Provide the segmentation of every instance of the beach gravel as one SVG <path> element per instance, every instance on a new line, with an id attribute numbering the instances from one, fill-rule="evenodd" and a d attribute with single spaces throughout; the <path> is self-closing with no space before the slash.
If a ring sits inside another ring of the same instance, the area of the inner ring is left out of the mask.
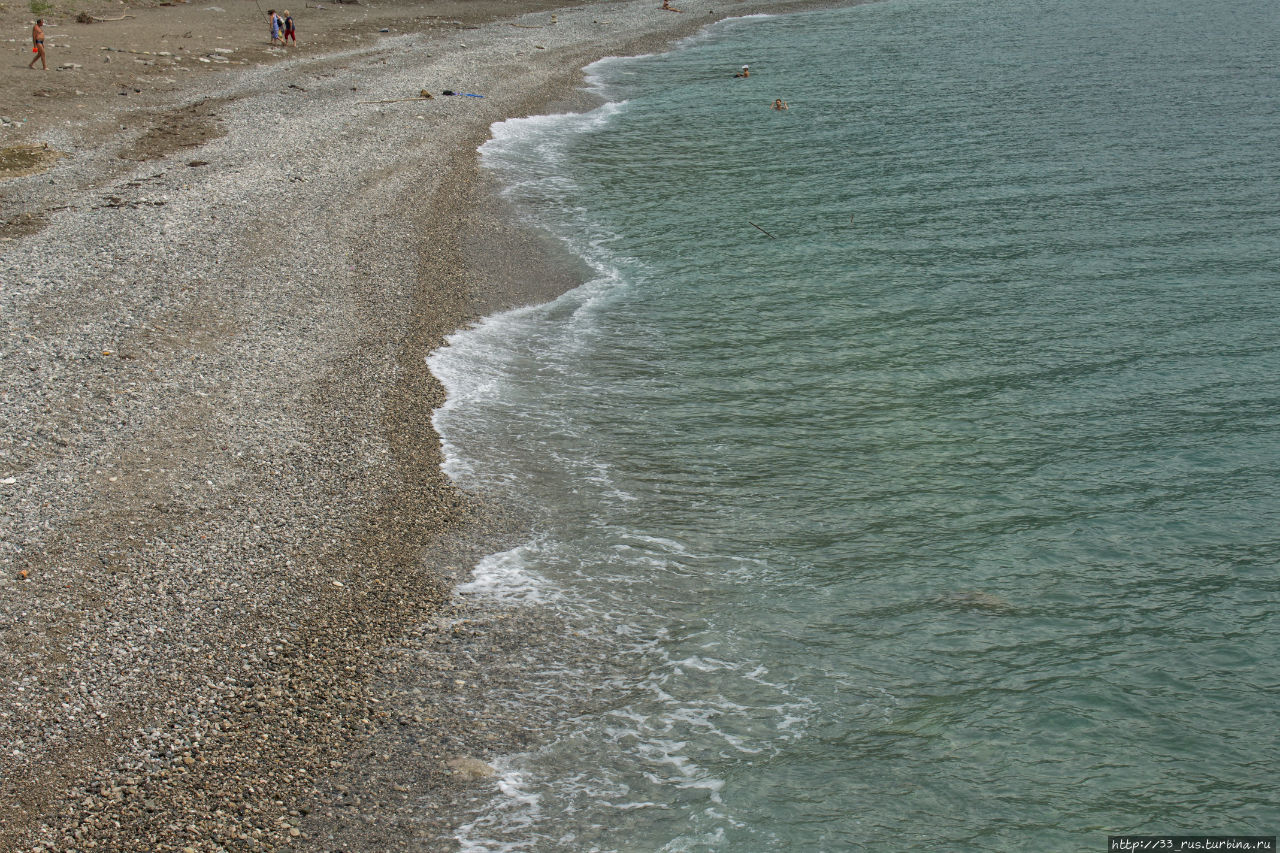
<path id="1" fill-rule="evenodd" d="M 7 68 L 4 85 L 26 86 L 36 107 L 5 104 L 0 148 L 24 145 L 52 152 L 37 172 L 0 179 L 0 673 L 0 850 L 109 851 L 320 850 L 388 847 L 326 815 L 341 784 L 371 826 L 412 797 L 420 849 L 449 849 L 449 820 L 430 817 L 433 792 L 487 783 L 490 758 L 529 739 L 519 723 L 477 720 L 464 703 L 441 703 L 429 721 L 390 700 L 404 678 L 386 655 L 429 635 L 434 651 L 421 666 L 438 673 L 461 667 L 424 627 L 460 618 L 451 587 L 495 543 L 518 534 L 519 520 L 449 482 L 429 416 L 444 396 L 424 359 L 452 331 L 493 310 L 548 298 L 576 283 L 575 268 L 514 221 L 475 160 L 492 122 L 583 102 L 580 68 L 602 55 L 650 50 L 723 15 L 765 8 L 763 3 L 684 3 L 685 15 L 662 13 L 655 2 L 622 1 L 565 8 L 521 3 L 451 4 L 385 4 L 339 11 L 322 49 L 268 60 L 265 49 L 128 47 L 124 34 L 173 31 L 166 15 L 219 15 L 213 10 L 134 9 L 138 20 L 50 30 L 85 49 L 64 58 L 81 67 L 26 78 Z M 408 727 L 433 749 L 419 757 L 431 773 L 351 788 L 391 730 Z M 442 679 L 416 672 L 422 690 L 483 690 L 484 678 Z M 71 36 L 116 32 L 117 47 L 97 50 Z M 494 627 L 498 655 L 521 635 Z M 483 93 L 483 98 L 442 97 L 448 88 Z M 201 39 L 200 21 L 189 18 L 187 38 Z M 432 100 L 367 103 L 413 97 L 426 88 Z M 126 61 L 137 78 L 109 70 Z"/>

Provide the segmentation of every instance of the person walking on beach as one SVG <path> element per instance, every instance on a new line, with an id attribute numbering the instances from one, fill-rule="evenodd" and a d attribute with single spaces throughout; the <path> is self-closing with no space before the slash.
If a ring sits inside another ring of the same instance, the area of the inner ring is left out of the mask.
<path id="1" fill-rule="evenodd" d="M 284 9 L 284 43 L 287 44 L 291 39 L 296 47 L 296 35 L 296 31 L 294 22 L 289 11 Z"/>
<path id="2" fill-rule="evenodd" d="M 281 33 L 281 19 L 276 13 L 274 9 L 268 9 L 267 14 L 269 19 L 270 35 L 270 43 L 273 45 L 283 45 L 283 40 Z"/>
<path id="3" fill-rule="evenodd" d="M 663 10 L 677 12 L 683 12 L 683 10 L 678 9 L 670 5 L 670 0 L 663 0 L 661 8 Z"/>
<path id="4" fill-rule="evenodd" d="M 43 28 L 43 18 L 36 20 L 35 24 L 32 31 L 33 47 L 33 52 L 37 54 L 31 61 L 28 67 L 32 69 L 38 58 L 42 65 L 42 69 L 47 71 L 47 66 L 45 50 L 45 36 Z"/>

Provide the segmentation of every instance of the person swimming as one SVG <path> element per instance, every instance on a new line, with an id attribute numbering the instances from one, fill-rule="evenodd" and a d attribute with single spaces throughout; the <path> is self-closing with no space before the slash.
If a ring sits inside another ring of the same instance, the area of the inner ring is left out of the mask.
<path id="1" fill-rule="evenodd" d="M 785 110 L 789 109 L 788 104 L 779 98 L 774 100 L 772 107 L 775 110 Z"/>
<path id="2" fill-rule="evenodd" d="M 737 73 L 733 76 L 736 78 L 747 78 L 750 76 L 749 71 L 749 65 L 743 65 L 740 72 Z"/>

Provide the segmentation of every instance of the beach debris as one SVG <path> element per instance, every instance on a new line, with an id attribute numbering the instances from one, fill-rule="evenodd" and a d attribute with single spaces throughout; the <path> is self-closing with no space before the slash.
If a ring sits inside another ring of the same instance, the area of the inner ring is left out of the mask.
<path id="1" fill-rule="evenodd" d="M 751 225 L 772 239 L 776 239 L 773 235 L 766 230 L 760 226 L 753 222 L 749 221 L 750 226 Z"/>
<path id="2" fill-rule="evenodd" d="M 111 195 L 102 197 L 106 203 L 102 205 L 95 205 L 91 209 L 95 210 L 103 208 L 118 209 L 138 209 L 144 207 L 158 207 L 165 206 L 168 201 L 157 199 L 125 199 L 119 196 Z"/>
<path id="3" fill-rule="evenodd" d="M 209 165 L 209 161 L 195 159 L 195 160 L 188 161 L 186 165 L 189 167 L 199 167 Z"/>
<path id="4" fill-rule="evenodd" d="M 5 485 L 11 485 L 16 484 L 17 480 L 16 477 L 11 476 L 0 480 L 0 484 Z"/>
<path id="5" fill-rule="evenodd" d="M 428 100 L 434 100 L 434 97 L 426 90 L 422 88 L 418 96 L 412 97 L 380 100 L 362 101 L 358 103 L 365 104 L 383 104 L 407 102 L 418 102 Z M 452 94 L 450 91 L 443 94 Z"/>
<path id="6" fill-rule="evenodd" d="M 136 16 L 129 14 L 116 17 L 98 17 L 82 11 L 76 16 L 75 21 L 84 24 L 103 22 L 121 21 L 127 18 L 135 18 Z"/>

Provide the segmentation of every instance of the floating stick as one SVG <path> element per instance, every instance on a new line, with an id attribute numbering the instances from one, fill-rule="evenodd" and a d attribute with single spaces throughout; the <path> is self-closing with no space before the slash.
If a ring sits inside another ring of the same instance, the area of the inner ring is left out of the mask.
<path id="1" fill-rule="evenodd" d="M 776 239 L 773 235 L 758 225 L 753 222 L 748 223 L 768 236 L 772 239 Z"/>

